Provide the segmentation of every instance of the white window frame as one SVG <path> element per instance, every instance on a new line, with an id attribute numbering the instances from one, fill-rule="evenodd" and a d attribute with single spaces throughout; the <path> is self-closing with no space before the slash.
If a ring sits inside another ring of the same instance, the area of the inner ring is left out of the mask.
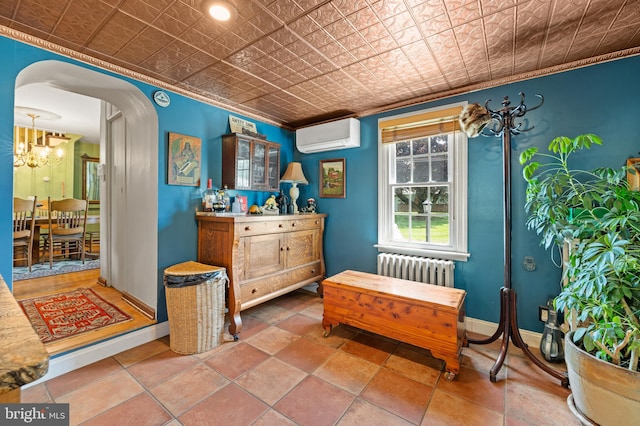
<path id="1" fill-rule="evenodd" d="M 453 167 L 452 197 L 450 199 L 451 215 L 450 230 L 451 240 L 449 245 L 443 245 L 414 242 L 401 242 L 393 241 L 392 236 L 394 223 L 393 212 L 393 204 L 394 196 L 392 187 L 390 183 L 391 163 L 391 150 L 395 148 L 393 143 L 381 144 L 381 129 L 378 125 L 378 242 L 375 246 L 379 252 L 387 252 L 462 261 L 466 261 L 470 255 L 467 251 L 467 210 L 468 200 L 467 196 L 468 180 L 468 139 L 464 131 L 456 131 L 455 140 L 450 149 L 450 161 Z M 433 112 L 458 106 L 462 107 L 466 106 L 468 102 L 463 102 L 381 118 L 379 122 Z"/>

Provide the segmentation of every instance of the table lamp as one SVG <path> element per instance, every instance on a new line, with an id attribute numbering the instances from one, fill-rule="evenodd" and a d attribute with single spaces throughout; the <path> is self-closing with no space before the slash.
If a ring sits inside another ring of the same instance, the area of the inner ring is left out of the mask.
<path id="1" fill-rule="evenodd" d="M 292 184 L 292 186 L 289 193 L 291 198 L 291 202 L 294 207 L 294 215 L 299 213 L 297 204 L 297 200 L 299 196 L 299 189 L 296 184 L 309 184 L 303 173 L 301 165 L 299 162 L 292 162 L 288 164 L 288 165 L 286 170 L 281 179 L 281 182 L 290 183 Z"/>

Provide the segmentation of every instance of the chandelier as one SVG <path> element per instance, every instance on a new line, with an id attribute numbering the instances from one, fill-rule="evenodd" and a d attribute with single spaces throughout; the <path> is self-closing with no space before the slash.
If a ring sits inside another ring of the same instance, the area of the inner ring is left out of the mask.
<path id="1" fill-rule="evenodd" d="M 31 118 L 31 128 L 14 126 L 14 168 L 25 166 L 33 169 L 51 164 L 59 164 L 64 156 L 64 151 L 59 144 L 68 140 L 63 134 L 59 133 L 48 132 L 44 130 L 36 130 L 35 123 L 36 118 L 50 119 L 55 118 L 61 118 L 58 115 L 44 111 L 31 108 L 20 107 L 16 107 L 16 110 L 23 111 L 27 116 Z M 54 147 L 58 147 L 55 151 L 54 157 Z"/>

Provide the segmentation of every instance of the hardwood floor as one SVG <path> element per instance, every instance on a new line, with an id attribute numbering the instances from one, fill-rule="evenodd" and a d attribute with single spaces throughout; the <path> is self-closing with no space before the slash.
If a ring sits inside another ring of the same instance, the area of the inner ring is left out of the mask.
<path id="1" fill-rule="evenodd" d="M 15 299 L 20 300 L 69 291 L 81 287 L 92 288 L 98 295 L 134 318 L 130 321 L 112 325 L 96 330 L 83 333 L 76 336 L 44 344 L 50 355 L 54 355 L 83 347 L 122 334 L 157 323 L 150 319 L 128 303 L 123 300 L 121 292 L 112 287 L 104 287 L 98 283 L 99 269 L 91 270 L 51 276 L 13 282 L 13 292 Z"/>

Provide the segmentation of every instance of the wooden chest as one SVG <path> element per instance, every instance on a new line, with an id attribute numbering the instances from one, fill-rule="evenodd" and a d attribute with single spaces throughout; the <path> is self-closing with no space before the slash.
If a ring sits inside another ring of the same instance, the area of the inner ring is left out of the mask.
<path id="1" fill-rule="evenodd" d="M 445 361 L 446 378 L 451 381 L 459 371 L 462 346 L 466 343 L 465 316 L 464 303 L 466 292 L 458 289 L 426 284 L 360 272 L 348 270 L 323 280 L 324 312 L 322 324 L 327 337 L 332 327 L 340 323 L 346 324 L 430 350 L 433 356 Z"/>

